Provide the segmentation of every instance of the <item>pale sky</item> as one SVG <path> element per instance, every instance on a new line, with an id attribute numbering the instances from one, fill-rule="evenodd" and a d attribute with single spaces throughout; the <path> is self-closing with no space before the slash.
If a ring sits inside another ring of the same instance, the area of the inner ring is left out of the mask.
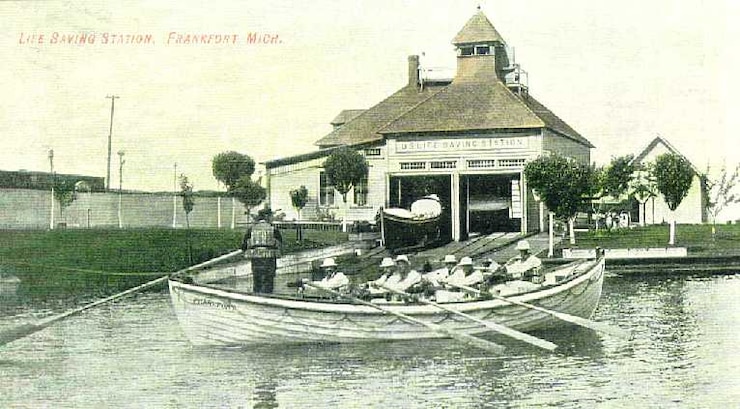
<path id="1" fill-rule="evenodd" d="M 118 187 L 118 150 L 125 151 L 124 188 L 155 191 L 173 189 L 173 164 L 190 178 L 198 190 L 218 187 L 209 169 L 214 154 L 231 149 L 251 155 L 257 162 L 315 150 L 313 143 L 331 130 L 330 120 L 343 109 L 369 108 L 407 83 L 407 55 L 425 53 L 430 65 L 456 66 L 452 38 L 475 12 L 478 2 L 453 0 L 281 1 L 254 0 L 197 2 L 42 1 L 0 2 L 0 81 L 3 85 L 0 130 L 5 146 L 0 151 L 0 169 L 49 171 L 48 150 L 54 148 L 56 172 L 105 176 L 111 93 L 118 95 L 113 126 L 112 187 Z M 640 0 L 604 1 L 490 0 L 480 2 L 482 9 L 516 54 L 516 59 L 529 74 L 530 93 L 597 146 L 591 157 L 598 163 L 606 163 L 611 156 L 636 153 L 660 133 L 700 169 L 738 163 L 738 116 L 740 59 L 737 55 L 739 5 L 729 0 Z M 166 44 L 171 33 L 238 35 L 236 45 Z M 105 34 L 150 34 L 154 44 L 102 44 Z M 95 44 L 51 44 L 55 33 L 76 35 L 96 33 Z M 279 44 L 246 44 L 249 32 L 278 35 Z"/>

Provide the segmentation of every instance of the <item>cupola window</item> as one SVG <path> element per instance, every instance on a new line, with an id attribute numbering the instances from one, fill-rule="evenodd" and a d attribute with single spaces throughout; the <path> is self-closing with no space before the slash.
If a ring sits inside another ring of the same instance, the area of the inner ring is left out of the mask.
<path id="1" fill-rule="evenodd" d="M 474 47 L 470 46 L 463 46 L 465 47 L 460 47 L 459 52 L 461 56 L 469 56 L 474 55 L 474 51 L 475 51 Z"/>
<path id="2" fill-rule="evenodd" d="M 478 55 L 489 55 L 490 53 L 490 46 L 486 45 L 480 45 L 475 47 L 475 54 Z"/>

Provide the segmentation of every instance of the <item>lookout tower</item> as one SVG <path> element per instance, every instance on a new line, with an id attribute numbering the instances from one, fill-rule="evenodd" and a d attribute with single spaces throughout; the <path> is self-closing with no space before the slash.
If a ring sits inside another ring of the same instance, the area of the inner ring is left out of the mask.
<path id="1" fill-rule="evenodd" d="M 459 82 L 500 81 L 506 84 L 513 91 L 520 93 L 527 90 L 526 81 L 528 76 L 519 66 L 511 61 L 509 55 L 514 53 L 507 46 L 503 38 L 482 11 L 479 8 L 477 13 L 473 15 L 452 40 L 457 52 L 457 73 L 454 81 Z"/>

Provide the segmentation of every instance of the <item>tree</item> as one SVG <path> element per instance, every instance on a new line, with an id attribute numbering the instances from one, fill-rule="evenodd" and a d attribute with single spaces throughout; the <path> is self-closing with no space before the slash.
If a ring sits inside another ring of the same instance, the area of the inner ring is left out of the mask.
<path id="1" fill-rule="evenodd" d="M 575 236 L 573 227 L 575 216 L 584 203 L 592 197 L 597 187 L 597 173 L 595 167 L 577 162 L 575 160 L 557 155 L 549 155 L 539 157 L 525 166 L 525 174 L 528 186 L 536 191 L 549 210 L 559 216 L 567 219 L 569 223 L 570 243 L 575 245 Z"/>
<path id="2" fill-rule="evenodd" d="M 708 178 L 709 168 L 706 174 L 702 176 L 702 180 L 705 185 L 704 196 L 705 207 L 711 219 L 712 225 L 711 231 L 713 241 L 716 237 L 716 220 L 718 216 L 729 204 L 740 203 L 740 195 L 734 191 L 737 184 L 740 179 L 740 162 L 729 176 L 725 166 L 722 167 L 718 179 L 712 179 Z"/>
<path id="3" fill-rule="evenodd" d="M 65 208 L 69 207 L 77 198 L 77 193 L 75 187 L 75 183 L 71 180 L 56 178 L 54 182 L 54 196 L 60 206 L 60 215 L 63 219 L 63 213 Z"/>
<path id="4" fill-rule="evenodd" d="M 193 263 L 191 235 L 189 221 L 189 215 L 192 211 L 195 203 L 192 183 L 189 181 L 188 177 L 183 174 L 179 175 L 180 189 L 180 195 L 182 198 L 183 207 L 186 217 L 187 240 L 188 252 L 188 258 L 191 265 Z"/>
<path id="5" fill-rule="evenodd" d="M 307 203 L 308 199 L 308 191 L 305 186 L 301 185 L 300 187 L 289 192 L 291 200 L 292 206 L 297 209 L 298 213 L 298 217 L 299 221 L 302 219 L 301 214 L 303 209 Z M 296 235 L 298 241 L 302 241 L 303 237 L 302 232 L 302 228 L 300 222 L 296 226 Z"/>
<path id="6" fill-rule="evenodd" d="M 291 190 L 289 193 L 291 200 L 292 206 L 297 209 L 300 221 L 301 218 L 301 212 L 307 203 L 308 199 L 308 192 L 307 188 L 302 184 L 299 188 Z"/>
<path id="7" fill-rule="evenodd" d="M 654 164 L 647 163 L 636 166 L 634 176 L 629 184 L 628 194 L 637 200 L 642 209 L 641 219 L 640 222 L 641 226 L 645 226 L 646 212 L 646 204 L 648 200 L 657 196 L 657 189 L 652 169 Z"/>
<path id="8" fill-rule="evenodd" d="M 221 152 L 212 158 L 212 171 L 215 178 L 226 186 L 227 192 L 232 198 L 232 213 L 231 228 L 235 228 L 235 208 L 234 195 L 233 191 L 240 180 L 245 177 L 250 178 L 254 172 L 255 168 L 255 164 L 253 159 L 247 155 L 242 154 L 234 151 Z"/>
<path id="9" fill-rule="evenodd" d="M 185 213 L 186 217 L 186 226 L 189 230 L 189 213 L 192 212 L 195 203 L 193 190 L 193 186 L 186 175 L 182 174 L 179 176 L 180 186 L 180 196 L 182 197 L 182 201 L 183 209 Z"/>
<path id="10" fill-rule="evenodd" d="M 670 224 L 669 245 L 675 245 L 675 240 L 676 225 L 675 218 L 675 211 L 687 194 L 692 184 L 695 173 L 691 165 L 683 156 L 671 153 L 667 153 L 658 156 L 653 167 L 653 174 L 655 178 L 656 186 L 657 191 L 661 193 L 672 214 Z"/>
<path id="11" fill-rule="evenodd" d="M 327 177 L 342 196 L 345 207 L 348 207 L 347 200 L 347 194 L 352 187 L 357 185 L 368 175 L 368 166 L 364 156 L 351 147 L 345 146 L 332 152 L 324 163 L 324 167 Z M 342 229 L 346 232 L 346 226 L 345 222 L 347 210 L 345 208 L 345 217 L 342 218 Z"/>
<path id="12" fill-rule="evenodd" d="M 252 208 L 260 204 L 266 197 L 266 190 L 258 183 L 254 181 L 253 182 L 249 176 L 245 176 L 236 181 L 234 186 L 231 190 L 231 194 L 245 206 L 247 210 L 247 219 L 250 218 L 251 207 Z"/>
<path id="13" fill-rule="evenodd" d="M 250 176 L 254 173 L 255 167 L 255 162 L 250 156 L 233 151 L 221 152 L 212 158 L 212 171 L 215 178 L 226 186 L 228 192 L 233 189 L 238 181 L 245 176 Z"/>
<path id="14" fill-rule="evenodd" d="M 327 177 L 342 196 L 345 204 L 346 202 L 346 196 L 351 188 L 361 182 L 368 172 L 368 166 L 364 156 L 351 147 L 341 147 L 331 153 L 324 163 L 324 167 Z"/>
<path id="15" fill-rule="evenodd" d="M 627 193 L 637 167 L 633 162 L 634 155 L 624 155 L 626 156 L 613 157 L 610 163 L 604 169 L 600 179 L 600 187 L 603 194 L 619 199 L 623 195 Z"/>

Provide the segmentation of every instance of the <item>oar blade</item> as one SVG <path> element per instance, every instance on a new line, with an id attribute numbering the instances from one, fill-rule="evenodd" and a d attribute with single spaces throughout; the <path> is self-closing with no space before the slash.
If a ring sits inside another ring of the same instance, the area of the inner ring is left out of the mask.
<path id="1" fill-rule="evenodd" d="M 36 325 L 28 323 L 8 329 L 0 330 L 0 346 L 2 346 L 19 339 L 23 338 L 40 330 L 46 327 L 44 326 Z"/>
<path id="2" fill-rule="evenodd" d="M 571 315 L 553 311 L 553 315 L 562 320 L 568 322 L 585 327 L 600 332 L 621 338 L 629 340 L 633 338 L 632 332 L 624 329 L 600 322 L 594 321 Z"/>
<path id="3" fill-rule="evenodd" d="M 500 355 L 505 351 L 505 347 L 487 340 L 464 333 L 460 332 L 456 332 L 445 329 L 443 329 L 443 332 L 450 336 L 450 337 L 468 345 L 493 353 Z"/>

